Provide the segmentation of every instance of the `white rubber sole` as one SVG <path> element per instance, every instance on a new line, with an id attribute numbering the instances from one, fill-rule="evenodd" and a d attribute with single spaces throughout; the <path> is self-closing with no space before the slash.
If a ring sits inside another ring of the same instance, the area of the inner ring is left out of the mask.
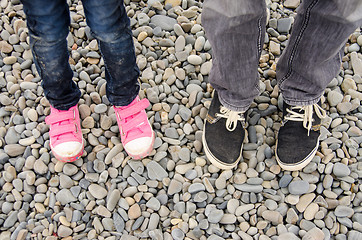
<path id="1" fill-rule="evenodd" d="M 215 166 L 220 169 L 227 170 L 228 170 L 232 169 L 238 165 L 242 156 L 242 151 L 243 143 L 240 150 L 240 154 L 238 158 L 235 163 L 231 164 L 227 164 L 222 162 L 215 157 L 211 152 L 208 147 L 206 143 L 205 133 L 205 129 L 203 129 L 203 133 L 202 138 L 203 146 L 205 154 L 209 161 Z"/>
<path id="2" fill-rule="evenodd" d="M 53 154 L 57 160 L 64 162 L 72 162 L 77 160 L 83 155 L 84 149 L 84 140 L 82 137 L 82 142 L 81 146 L 80 146 L 74 151 L 71 152 L 73 153 L 69 153 L 66 155 L 60 155 L 55 151 L 54 150 L 52 146 L 50 146 Z M 64 147 L 62 146 L 66 147 L 66 145 L 61 146 Z"/>
<path id="3" fill-rule="evenodd" d="M 275 153 L 276 159 L 279 165 L 283 170 L 292 171 L 297 171 L 301 170 L 309 164 L 315 155 L 318 149 L 319 145 L 319 136 L 318 138 L 317 144 L 316 146 L 308 156 L 301 161 L 295 164 L 286 164 L 281 161 L 278 156 L 276 150 Z M 276 148 L 277 150 L 278 142 L 278 141 L 276 141 Z"/>

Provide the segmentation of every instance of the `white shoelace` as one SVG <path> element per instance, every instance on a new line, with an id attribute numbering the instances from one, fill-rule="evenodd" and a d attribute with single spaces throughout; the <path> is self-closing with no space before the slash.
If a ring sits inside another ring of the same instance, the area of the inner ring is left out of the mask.
<path id="1" fill-rule="evenodd" d="M 286 120 L 295 121 L 299 121 L 303 122 L 303 127 L 307 129 L 308 131 L 308 137 L 310 132 L 312 128 L 313 120 L 314 122 L 313 115 L 314 110 L 316 114 L 320 119 L 327 117 L 326 116 L 326 112 L 317 104 L 312 104 L 314 105 L 300 106 L 292 106 L 291 109 L 286 108 L 286 111 L 290 114 L 285 117 Z M 292 110 L 300 110 L 297 112 Z M 304 111 L 303 114 L 299 112 Z"/>
<path id="2" fill-rule="evenodd" d="M 226 118 L 226 127 L 228 131 L 233 131 L 236 129 L 237 125 L 237 121 L 245 121 L 245 119 L 243 116 L 244 112 L 238 112 L 227 109 L 227 108 L 222 106 L 220 109 L 220 113 L 216 113 L 216 117 Z"/>

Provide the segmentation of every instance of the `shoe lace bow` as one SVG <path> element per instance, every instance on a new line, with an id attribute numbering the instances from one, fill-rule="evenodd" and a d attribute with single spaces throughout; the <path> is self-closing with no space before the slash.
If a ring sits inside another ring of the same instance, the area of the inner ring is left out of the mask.
<path id="1" fill-rule="evenodd" d="M 313 112 L 315 112 L 317 116 L 321 119 L 326 117 L 326 112 L 317 104 L 312 104 L 314 105 L 300 106 L 292 106 L 289 110 L 287 107 L 286 112 L 287 110 L 288 114 L 285 118 L 286 120 L 303 122 L 303 127 L 307 129 L 308 131 L 308 137 L 311 129 L 312 129 L 314 120 L 313 117 Z"/>
<path id="2" fill-rule="evenodd" d="M 241 112 L 233 111 L 222 106 L 220 109 L 220 113 L 216 113 L 216 117 L 225 118 L 226 118 L 226 127 L 228 131 L 233 131 L 236 129 L 237 125 L 237 121 L 241 121 L 242 123 L 246 120 L 245 119 L 243 116 L 244 112 Z"/>

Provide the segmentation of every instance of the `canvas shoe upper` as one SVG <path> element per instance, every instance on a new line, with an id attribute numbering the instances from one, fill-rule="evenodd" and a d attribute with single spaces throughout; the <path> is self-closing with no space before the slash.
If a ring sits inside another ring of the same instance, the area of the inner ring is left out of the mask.
<path id="1" fill-rule="evenodd" d="M 140 100 L 138 96 L 130 104 L 126 106 L 118 107 L 114 106 L 114 108 L 121 137 L 121 141 L 128 155 L 135 159 L 140 159 L 145 157 L 149 155 L 153 148 L 154 141 L 155 137 L 151 126 L 148 120 L 145 110 L 149 105 L 149 101 L 145 99 Z"/>
<path id="2" fill-rule="evenodd" d="M 79 111 L 78 111 L 77 105 L 72 107 L 68 110 L 60 110 L 56 109 L 51 106 L 51 114 L 47 116 L 45 120 L 48 125 L 50 125 L 49 135 L 50 137 L 50 145 L 53 155 L 59 160 L 65 162 L 71 162 L 79 159 L 83 153 L 84 145 L 80 124 Z"/>
<path id="3" fill-rule="evenodd" d="M 320 103 L 304 106 L 289 106 L 284 101 L 283 108 L 283 121 L 278 134 L 276 146 L 276 158 L 278 163 L 284 170 L 295 171 L 301 170 L 303 168 L 312 160 L 318 150 L 319 144 L 320 129 L 321 119 L 326 117 L 326 112 L 320 107 Z"/>
<path id="4" fill-rule="evenodd" d="M 210 162 L 221 169 L 231 169 L 235 167 L 241 159 L 242 153 L 242 148 L 245 135 L 245 123 L 244 112 L 237 112 L 226 108 L 220 103 L 217 92 L 215 91 L 204 125 L 203 134 L 203 144 L 205 153 Z"/>

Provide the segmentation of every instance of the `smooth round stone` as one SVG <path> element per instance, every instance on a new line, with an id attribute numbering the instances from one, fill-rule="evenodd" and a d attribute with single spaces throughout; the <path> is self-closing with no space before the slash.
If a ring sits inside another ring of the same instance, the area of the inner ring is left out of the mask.
<path id="1" fill-rule="evenodd" d="M 185 34 L 182 28 L 179 24 L 175 24 L 174 26 L 174 30 L 177 36 L 181 36 Z"/>
<path id="2" fill-rule="evenodd" d="M 342 163 L 338 162 L 334 164 L 333 169 L 333 174 L 337 177 L 345 177 L 349 175 L 350 174 L 350 170 L 348 166 Z"/>
<path id="3" fill-rule="evenodd" d="M 94 109 L 95 112 L 100 114 L 101 113 L 105 113 L 107 110 L 107 105 L 103 104 L 99 104 L 95 106 Z"/>
<path id="4" fill-rule="evenodd" d="M 196 193 L 194 197 L 194 201 L 199 203 L 205 201 L 207 198 L 208 197 L 206 193 L 204 192 L 200 192 Z"/>
<path id="5" fill-rule="evenodd" d="M 283 218 L 281 214 L 280 213 L 276 211 L 271 211 L 267 210 L 263 212 L 262 211 L 262 216 L 264 219 L 269 221 L 273 223 L 274 224 L 278 224 L 282 223 Z"/>
<path id="6" fill-rule="evenodd" d="M 291 194 L 298 195 L 304 194 L 308 192 L 309 188 L 309 183 L 305 181 L 301 180 L 297 180 L 299 181 L 294 181 L 289 184 L 288 189 Z"/>
<path id="7" fill-rule="evenodd" d="M 140 26 L 145 25 L 149 23 L 150 19 L 147 14 L 143 13 L 139 13 L 137 16 L 138 22 Z"/>
<path id="8" fill-rule="evenodd" d="M 155 180 L 156 179 L 160 181 L 161 181 L 168 176 L 168 174 L 164 168 L 161 165 L 154 161 L 151 161 L 146 165 L 148 176 L 151 180 Z"/>
<path id="9" fill-rule="evenodd" d="M 154 197 L 152 197 L 146 204 L 147 207 L 155 211 L 158 211 L 160 208 L 160 203 L 158 199 Z"/>
<path id="10" fill-rule="evenodd" d="M 197 176 L 197 171 L 193 170 L 189 170 L 185 173 L 185 177 L 190 180 L 192 180 L 196 178 Z"/>
<path id="11" fill-rule="evenodd" d="M 171 234 L 174 240 L 182 240 L 186 237 L 185 236 L 184 232 L 180 229 L 178 228 L 174 228 L 171 232 Z"/>
<path id="12" fill-rule="evenodd" d="M 38 114 L 35 109 L 30 109 L 27 114 L 28 118 L 32 121 L 35 122 L 38 120 Z"/>
<path id="13" fill-rule="evenodd" d="M 308 220 L 312 220 L 314 219 L 317 212 L 319 211 L 319 207 L 317 203 L 311 203 L 306 209 L 304 213 L 304 219 Z"/>
<path id="14" fill-rule="evenodd" d="M 25 149 L 25 147 L 18 144 L 9 144 L 4 146 L 5 153 L 11 157 L 13 157 L 18 156 L 24 153 Z"/>
<path id="15" fill-rule="evenodd" d="M 76 200 L 76 199 L 73 195 L 69 189 L 61 189 L 56 195 L 57 202 L 58 201 L 63 205 L 65 205 L 71 202 L 77 201 Z"/>
<path id="16" fill-rule="evenodd" d="M 356 43 L 351 44 L 348 48 L 348 51 L 351 52 L 358 52 L 360 50 L 360 46 Z"/>
<path id="17" fill-rule="evenodd" d="M 216 210 L 212 210 L 208 216 L 208 221 L 211 223 L 216 223 L 220 222 L 220 221 L 222 218 L 224 214 L 222 210 L 218 210 L 214 209 Z"/>
<path id="18" fill-rule="evenodd" d="M 90 129 L 94 127 L 95 123 L 94 118 L 90 116 L 87 116 L 82 122 L 82 127 L 84 128 L 88 128 Z"/>
<path id="19" fill-rule="evenodd" d="M 329 105 L 333 107 L 342 102 L 343 98 L 343 95 L 340 93 L 336 91 L 330 91 L 327 96 L 327 98 Z"/>
<path id="20" fill-rule="evenodd" d="M 200 56 L 196 55 L 191 55 L 187 57 L 187 60 L 190 64 L 195 65 L 200 65 L 202 62 L 202 58 Z"/>
<path id="21" fill-rule="evenodd" d="M 59 237 L 66 237 L 70 236 L 73 232 L 72 229 L 66 226 L 62 225 L 60 225 L 58 229 L 58 232 L 57 233 Z"/>
<path id="22" fill-rule="evenodd" d="M 323 180 L 323 187 L 326 189 L 332 188 L 331 187 L 333 183 L 333 178 L 332 176 L 328 174 L 327 176 L 326 174 Z"/>
<path id="23" fill-rule="evenodd" d="M 237 219 L 235 215 L 231 214 L 224 214 L 221 220 L 220 221 L 221 224 L 233 224 L 235 223 Z"/>
<path id="24" fill-rule="evenodd" d="M 24 138 L 19 140 L 19 144 L 23 146 L 29 146 L 35 142 L 36 141 L 35 137 L 31 136 L 32 137 Z"/>
<path id="25" fill-rule="evenodd" d="M 196 39 L 194 47 L 196 51 L 201 51 L 204 47 L 205 42 L 206 42 L 205 38 L 206 37 L 200 36 Z"/>
<path id="26" fill-rule="evenodd" d="M 67 176 L 71 176 L 77 173 L 78 171 L 78 167 L 72 164 L 68 164 L 70 163 L 66 164 L 63 166 L 63 170 L 64 174 L 69 175 Z"/>
<path id="27" fill-rule="evenodd" d="M 303 238 L 301 239 L 305 240 L 309 239 L 320 240 L 324 240 L 325 236 L 323 232 L 323 231 L 316 227 L 315 227 L 311 229 L 303 236 Z"/>
<path id="28" fill-rule="evenodd" d="M 362 136 L 362 130 L 360 129 L 356 126 L 352 126 L 347 132 L 348 136 L 353 137 L 358 137 Z"/>
<path id="29" fill-rule="evenodd" d="M 162 28 L 164 30 L 169 31 L 173 30 L 175 24 L 177 24 L 177 21 L 173 18 L 167 16 L 159 15 L 155 15 L 151 17 L 151 23 Z"/>
<path id="30" fill-rule="evenodd" d="M 204 63 L 201 65 L 200 71 L 202 75 L 209 75 L 210 72 L 212 67 L 212 63 L 213 62 L 209 61 Z"/>
<path id="31" fill-rule="evenodd" d="M 10 65 L 14 64 L 17 60 L 18 59 L 14 56 L 9 56 L 7 57 L 6 57 L 3 59 L 3 63 L 9 65 Z"/>
<path id="32" fill-rule="evenodd" d="M 265 205 L 269 210 L 273 210 L 272 211 L 277 209 L 278 205 L 274 200 L 268 199 L 265 201 Z"/>
<path id="33" fill-rule="evenodd" d="M 5 136 L 5 140 L 7 144 L 16 144 L 20 139 L 20 135 L 17 133 L 16 128 L 10 127 L 12 128 L 9 128 Z"/>
<path id="34" fill-rule="evenodd" d="M 180 152 L 179 153 L 179 158 L 184 161 L 187 162 L 191 161 L 190 160 L 190 156 L 191 154 L 190 149 L 186 148 L 181 148 Z"/>
<path id="35" fill-rule="evenodd" d="M 117 205 L 120 198 L 120 191 L 117 189 L 115 189 L 115 191 L 114 189 L 107 200 L 107 208 L 109 211 L 113 211 L 116 206 Z"/>
<path id="36" fill-rule="evenodd" d="M 59 178 L 59 182 L 61 187 L 64 188 L 69 188 L 73 186 L 73 181 L 69 176 L 62 174 Z"/>
<path id="37" fill-rule="evenodd" d="M 279 182 L 279 186 L 280 188 L 284 188 L 287 187 L 292 180 L 294 178 L 290 175 L 284 175 L 280 178 Z"/>
<path id="38" fill-rule="evenodd" d="M 279 33 L 288 33 L 291 27 L 292 23 L 292 18 L 281 18 L 279 19 L 278 20 L 277 25 L 277 29 Z"/>
<path id="39" fill-rule="evenodd" d="M 362 233 L 358 231 L 352 230 L 348 232 L 348 240 L 358 240 L 362 238 Z"/>
<path id="40" fill-rule="evenodd" d="M 48 170 L 48 166 L 41 160 L 39 159 L 35 161 L 34 166 L 34 171 L 39 174 L 41 174 L 41 175 L 46 173 Z"/>
<path id="41" fill-rule="evenodd" d="M 235 214 L 236 210 L 239 206 L 239 200 L 235 199 L 230 199 L 227 204 L 227 209 L 229 213 L 234 214 Z"/>
<path id="42" fill-rule="evenodd" d="M 186 92 L 190 94 L 196 91 L 197 92 L 199 92 L 203 90 L 202 87 L 196 84 L 188 84 L 186 88 Z"/>
<path id="43" fill-rule="evenodd" d="M 351 208 L 346 206 L 340 205 L 338 205 L 334 211 L 334 214 L 338 217 L 346 217 L 350 218 L 354 214 L 354 210 Z"/>
<path id="44" fill-rule="evenodd" d="M 141 210 L 138 204 L 136 204 L 138 203 L 134 204 L 130 207 L 128 211 L 128 215 L 130 219 L 136 219 L 141 216 Z"/>
<path id="45" fill-rule="evenodd" d="M 205 191 L 205 186 L 201 183 L 194 183 L 190 185 L 188 189 L 188 192 L 192 194 L 195 193 L 202 191 Z"/>
<path id="46" fill-rule="evenodd" d="M 106 197 L 108 192 L 107 191 L 107 190 L 99 185 L 95 184 L 91 184 L 88 189 L 89 189 L 89 190 L 92 195 L 93 196 L 98 199 L 102 199 Z"/>
<path id="47" fill-rule="evenodd" d="M 179 135 L 176 129 L 174 128 L 167 128 L 165 131 L 165 136 L 171 138 L 178 139 L 179 137 Z"/>
<path id="48" fill-rule="evenodd" d="M 287 212 L 286 222 L 289 223 L 294 224 L 298 221 L 299 217 L 295 210 L 292 208 L 290 208 Z"/>

